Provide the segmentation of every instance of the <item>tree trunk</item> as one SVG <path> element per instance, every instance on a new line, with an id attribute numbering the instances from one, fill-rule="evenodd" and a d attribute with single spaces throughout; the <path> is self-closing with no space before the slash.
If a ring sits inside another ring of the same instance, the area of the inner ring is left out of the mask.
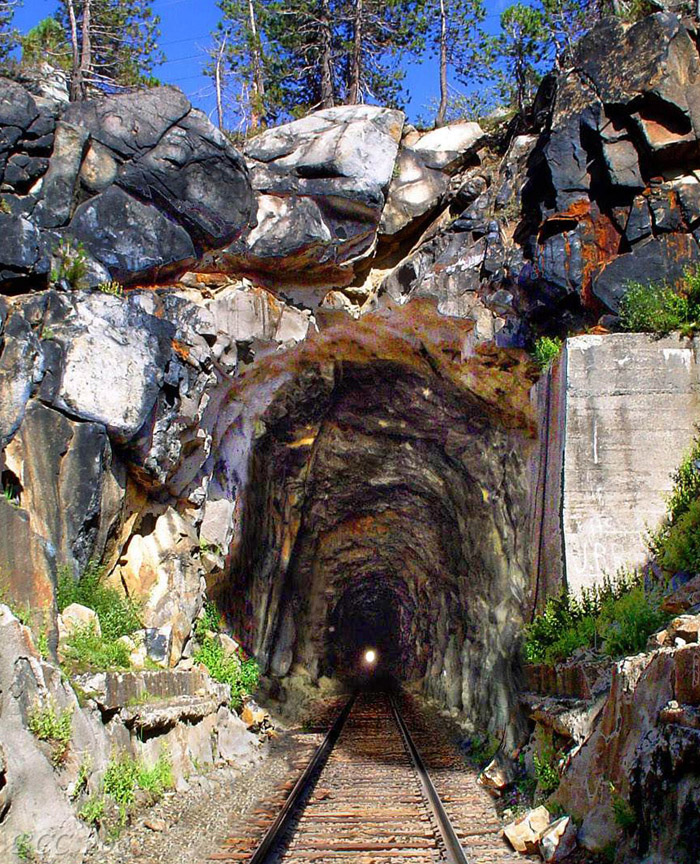
<path id="1" fill-rule="evenodd" d="M 216 99 L 218 125 L 219 129 L 223 131 L 223 117 L 222 94 L 222 65 L 226 42 L 227 37 L 224 34 L 218 47 L 215 63 L 215 77 Z"/>
<path id="2" fill-rule="evenodd" d="M 82 30 L 82 46 L 80 62 L 80 76 L 79 76 L 81 92 L 79 98 L 83 100 L 86 96 L 86 83 L 92 68 L 91 39 L 91 0 L 84 0 Z"/>
<path id="3" fill-rule="evenodd" d="M 263 118 L 264 106 L 265 87 L 262 63 L 262 55 L 253 0 L 248 0 L 249 23 L 252 47 L 253 78 L 251 90 L 252 94 L 250 126 L 255 129 L 260 126 Z"/>
<path id="4" fill-rule="evenodd" d="M 82 87 L 82 83 L 80 79 L 80 63 L 78 39 L 77 24 L 73 0 L 66 0 L 68 14 L 70 27 L 72 56 L 71 81 L 70 90 L 70 101 L 77 101 L 81 99 Z"/>
<path id="5" fill-rule="evenodd" d="M 447 25 L 445 4 L 445 0 L 440 0 L 440 101 L 435 123 L 437 127 L 443 126 L 445 122 L 448 98 L 447 65 Z"/>
<path id="6" fill-rule="evenodd" d="M 347 98 L 347 104 L 352 105 L 358 104 L 360 100 L 361 72 L 362 64 L 362 49 L 363 33 L 362 29 L 363 21 L 363 4 L 364 0 L 355 0 L 354 32 L 350 74 L 350 81 Z"/>
<path id="7" fill-rule="evenodd" d="M 321 48 L 320 62 L 321 66 L 321 108 L 327 108 L 334 107 L 335 101 L 333 75 L 332 46 L 332 35 L 328 0 L 322 0 L 322 20 L 320 32 Z"/>

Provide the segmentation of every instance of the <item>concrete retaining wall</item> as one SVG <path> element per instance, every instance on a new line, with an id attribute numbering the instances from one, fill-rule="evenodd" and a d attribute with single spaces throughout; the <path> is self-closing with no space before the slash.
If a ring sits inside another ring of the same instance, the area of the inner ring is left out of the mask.
<path id="1" fill-rule="evenodd" d="M 681 340 L 677 335 L 658 340 L 645 334 L 582 335 L 567 340 L 563 356 L 532 396 L 538 400 L 542 425 L 540 452 L 547 455 L 546 464 L 541 463 L 537 497 L 544 496 L 546 516 L 534 533 L 533 563 L 540 591 L 550 591 L 558 575 L 574 591 L 599 582 L 605 573 L 612 574 L 619 566 L 643 564 L 646 559 L 646 531 L 657 526 L 664 515 L 666 498 L 671 488 L 671 475 L 692 442 L 700 416 L 700 371 L 698 365 L 698 340 Z M 544 397 L 547 387 L 551 390 L 548 402 Z"/>

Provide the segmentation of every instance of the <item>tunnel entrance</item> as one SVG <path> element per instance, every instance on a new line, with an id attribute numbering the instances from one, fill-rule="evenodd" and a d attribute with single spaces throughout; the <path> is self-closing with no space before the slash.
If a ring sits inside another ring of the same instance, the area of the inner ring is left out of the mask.
<path id="1" fill-rule="evenodd" d="M 389 580 L 369 574 L 364 578 L 359 578 L 341 595 L 331 613 L 326 632 L 326 643 L 320 672 L 329 677 L 336 676 L 351 687 L 364 686 L 381 681 L 401 680 L 412 658 L 409 638 L 411 623 L 415 618 L 415 608 L 408 594 L 407 586 L 398 580 Z"/>
<path id="2" fill-rule="evenodd" d="M 489 359 L 483 373 L 461 360 L 454 332 L 446 339 L 445 320 L 440 316 L 440 345 L 412 335 L 360 331 L 360 335 L 320 334 L 318 342 L 270 359 L 249 376 L 250 393 L 266 393 L 264 404 L 237 393 L 240 414 L 226 430 L 231 461 L 222 460 L 221 486 L 240 489 L 239 538 L 233 549 L 230 578 L 220 596 L 233 624 L 266 673 L 283 690 L 291 679 L 355 681 L 367 673 L 360 656 L 369 646 L 379 652 L 374 676 L 385 674 L 418 688 L 446 706 L 500 731 L 512 720 L 527 580 L 527 465 L 533 446 L 532 430 L 515 407 L 519 395 L 496 386 L 505 368 L 512 388 L 518 359 Z M 475 380 L 486 386 L 487 396 L 475 389 Z"/>

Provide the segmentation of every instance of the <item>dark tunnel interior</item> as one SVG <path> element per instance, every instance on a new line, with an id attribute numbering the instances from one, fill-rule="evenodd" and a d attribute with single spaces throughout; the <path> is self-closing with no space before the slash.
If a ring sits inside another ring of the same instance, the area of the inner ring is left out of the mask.
<path id="1" fill-rule="evenodd" d="M 308 364 L 290 375 L 256 422 L 255 444 L 247 471 L 242 535 L 223 602 L 246 646 L 282 694 L 296 679 L 314 687 L 320 679 L 332 679 L 349 685 L 387 677 L 417 688 L 445 706 L 502 730 L 512 717 L 527 578 L 527 533 L 519 528 L 527 521 L 527 451 L 532 439 L 465 387 L 455 385 L 435 364 L 407 354 L 405 360 Z M 363 663 L 363 653 L 371 647 L 378 653 L 376 665 Z"/>

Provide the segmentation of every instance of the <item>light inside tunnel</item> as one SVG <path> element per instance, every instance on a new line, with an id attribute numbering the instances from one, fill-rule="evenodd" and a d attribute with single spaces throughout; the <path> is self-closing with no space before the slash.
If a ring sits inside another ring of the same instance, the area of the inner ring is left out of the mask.
<path id="1" fill-rule="evenodd" d="M 370 648 L 365 651 L 364 656 L 364 660 L 367 665 L 372 666 L 377 662 L 377 652 L 373 649 Z"/>

